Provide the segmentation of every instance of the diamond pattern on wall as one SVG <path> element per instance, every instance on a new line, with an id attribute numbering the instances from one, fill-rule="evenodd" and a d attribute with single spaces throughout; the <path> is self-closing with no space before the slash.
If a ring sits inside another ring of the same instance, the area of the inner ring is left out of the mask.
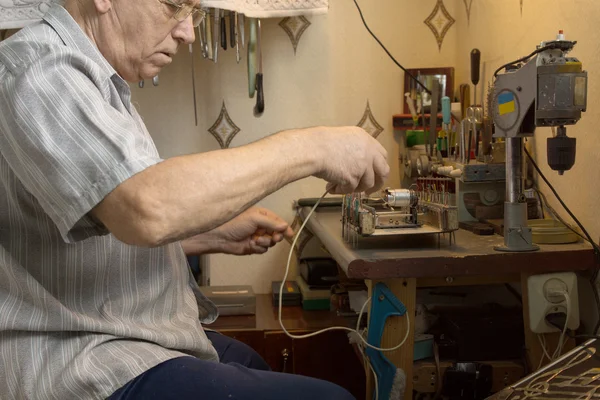
<path id="1" fill-rule="evenodd" d="M 373 136 L 376 139 L 384 129 L 376 120 L 371 111 L 369 101 L 367 101 L 366 109 L 363 116 L 357 125 Z"/>
<path id="2" fill-rule="evenodd" d="M 302 16 L 295 16 L 293 17 L 287 17 L 282 19 L 279 24 L 287 34 L 291 41 L 294 49 L 294 54 L 296 54 L 296 49 L 301 37 L 305 31 L 311 24 L 306 17 Z"/>
<path id="3" fill-rule="evenodd" d="M 455 21 L 449 13 L 446 8 L 444 4 L 443 0 L 437 0 L 436 5 L 429 17 L 424 21 L 426 25 L 430 28 L 434 35 L 438 44 L 438 47 L 440 51 L 446 34 Z"/>
<path id="4" fill-rule="evenodd" d="M 464 4 L 466 9 L 467 15 L 468 24 L 470 24 L 470 19 L 471 11 L 473 0 L 463 0 Z"/>
<path id="5" fill-rule="evenodd" d="M 296 247 L 294 251 L 299 259 L 305 247 L 308 243 L 313 237 L 313 233 L 305 227 L 301 234 L 296 243 Z M 294 237 L 290 239 L 291 238 L 286 238 L 286 240 L 291 245 L 297 233 L 303 222 L 302 218 L 297 214 L 293 222 L 290 226 L 294 233 Z"/>
<path id="6" fill-rule="evenodd" d="M 228 148 L 230 143 L 237 133 L 240 132 L 240 128 L 236 126 L 229 116 L 224 102 L 219 116 L 215 122 L 208 131 L 212 134 L 219 143 L 222 148 Z"/>

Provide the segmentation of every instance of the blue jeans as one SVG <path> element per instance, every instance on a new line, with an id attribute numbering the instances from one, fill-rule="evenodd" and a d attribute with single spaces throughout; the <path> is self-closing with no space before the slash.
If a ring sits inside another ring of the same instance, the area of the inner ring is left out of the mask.
<path id="1" fill-rule="evenodd" d="M 208 330 L 207 334 L 219 354 L 220 363 L 201 360 L 190 356 L 180 357 L 166 361 L 150 369 L 129 382 L 110 396 L 108 400 L 151 399 L 170 399 L 185 400 L 189 399 L 208 400 L 301 400 L 305 399 L 316 400 L 354 400 L 353 396 L 344 389 L 332 383 L 304 376 L 273 372 L 262 358 L 250 347 L 236 340 Z"/>

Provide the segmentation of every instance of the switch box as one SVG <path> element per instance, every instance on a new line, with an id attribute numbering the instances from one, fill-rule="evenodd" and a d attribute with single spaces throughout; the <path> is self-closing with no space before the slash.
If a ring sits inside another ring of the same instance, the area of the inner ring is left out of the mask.
<path id="1" fill-rule="evenodd" d="M 529 303 L 529 315 L 530 329 L 535 333 L 544 333 L 559 332 L 559 329 L 549 324 L 545 319 L 546 315 L 553 313 L 565 313 L 568 317 L 567 325 L 570 330 L 574 330 L 578 328 L 580 323 L 579 312 L 577 278 L 576 273 L 556 273 L 552 274 L 536 275 L 529 277 L 527 282 Z M 559 291 L 566 291 L 569 298 L 570 306 L 567 311 L 567 302 L 563 296 L 555 293 Z"/>

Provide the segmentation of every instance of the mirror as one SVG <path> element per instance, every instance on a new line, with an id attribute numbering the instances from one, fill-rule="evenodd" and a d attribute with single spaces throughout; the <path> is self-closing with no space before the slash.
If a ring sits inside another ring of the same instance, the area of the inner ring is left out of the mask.
<path id="1" fill-rule="evenodd" d="M 438 104 L 438 108 L 441 113 L 441 97 L 446 96 L 450 97 L 452 102 L 454 99 L 454 67 L 442 67 L 440 68 L 429 68 L 407 69 L 408 73 L 416 77 L 429 89 L 431 88 L 433 79 L 437 78 L 441 85 L 441 91 L 440 100 Z M 403 94 L 409 92 L 414 91 L 419 92 L 421 88 L 418 84 L 405 73 Z M 428 112 L 431 105 L 431 100 L 429 95 L 425 92 L 424 99 L 425 112 Z M 405 101 L 404 104 L 404 114 L 410 114 L 410 111 Z"/>

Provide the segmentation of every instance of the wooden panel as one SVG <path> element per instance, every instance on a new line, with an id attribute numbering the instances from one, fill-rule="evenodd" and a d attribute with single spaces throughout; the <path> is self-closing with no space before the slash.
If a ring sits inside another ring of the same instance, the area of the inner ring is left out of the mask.
<path id="1" fill-rule="evenodd" d="M 364 369 L 348 339 L 347 333 L 343 331 L 331 331 L 310 338 L 293 340 L 294 370 L 296 374 L 313 377 L 331 382 L 343 387 L 358 398 L 364 397 L 366 379 Z"/>
<path id="2" fill-rule="evenodd" d="M 270 367 L 274 371 L 280 372 L 295 373 L 293 366 L 294 365 L 293 340 L 284 333 L 282 332 L 268 332 L 264 334 L 265 360 Z M 284 350 L 288 355 L 287 362 L 284 363 L 284 358 L 283 354 Z"/>

